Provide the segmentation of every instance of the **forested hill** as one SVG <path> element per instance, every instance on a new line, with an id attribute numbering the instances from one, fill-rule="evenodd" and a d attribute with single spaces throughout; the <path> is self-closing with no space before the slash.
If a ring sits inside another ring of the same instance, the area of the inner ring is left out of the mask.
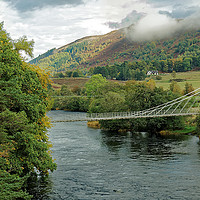
<path id="1" fill-rule="evenodd" d="M 58 72 L 63 71 L 79 69 L 86 72 L 89 69 L 93 67 L 111 65 L 115 63 L 122 63 L 125 61 L 138 61 L 142 60 L 148 63 L 154 61 L 158 61 L 174 59 L 186 59 L 189 63 L 191 59 L 196 60 L 193 65 L 193 68 L 199 66 L 200 56 L 200 31 L 195 31 L 180 33 L 173 37 L 163 40 L 150 41 L 142 42 L 134 42 L 130 40 L 126 37 L 125 31 L 122 29 L 120 30 L 113 31 L 105 35 L 87 37 L 77 40 L 74 42 L 66 45 L 57 49 L 56 48 L 52 49 L 32 60 L 30 63 L 39 65 L 39 66 L 47 68 L 52 71 Z"/>

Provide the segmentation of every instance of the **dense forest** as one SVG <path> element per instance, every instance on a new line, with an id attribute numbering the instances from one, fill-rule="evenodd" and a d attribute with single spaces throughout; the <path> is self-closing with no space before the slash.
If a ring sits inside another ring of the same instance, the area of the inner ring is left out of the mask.
<path id="1" fill-rule="evenodd" d="M 31 195 L 25 190 L 27 181 L 31 174 L 36 172 L 42 176 L 47 176 L 49 171 L 56 169 L 56 165 L 53 161 L 49 149 L 51 145 L 48 140 L 47 134 L 47 130 L 50 126 L 50 122 L 46 114 L 50 104 L 50 98 L 48 94 L 49 75 L 38 67 L 26 63 L 20 55 L 18 51 L 23 50 L 29 55 L 32 55 L 33 45 L 33 41 L 28 41 L 26 37 L 23 37 L 17 40 L 12 40 L 7 32 L 3 28 L 3 22 L 0 25 L 0 103 L 0 195 L 1 193 L 0 199 L 4 200 L 13 199 L 31 199 Z"/>
<path id="2" fill-rule="evenodd" d="M 200 66 L 200 55 L 196 56 L 198 55 L 192 56 L 192 55 L 187 57 L 181 58 L 169 59 L 157 61 L 154 60 L 150 61 L 137 61 L 129 62 L 125 61 L 121 64 L 108 65 L 101 67 L 100 66 L 92 68 L 89 70 L 89 74 L 93 75 L 94 74 L 102 74 L 104 77 L 112 79 L 115 78 L 118 80 L 143 80 L 146 78 L 148 71 L 158 71 L 164 73 L 170 73 L 174 71 L 177 72 L 183 72 L 190 71 L 198 66 Z"/>
<path id="3" fill-rule="evenodd" d="M 141 42 L 133 42 L 127 38 L 123 29 L 121 29 L 102 36 L 89 37 L 81 39 L 58 49 L 52 49 L 29 62 L 51 70 L 57 72 L 80 69 L 83 74 L 87 74 L 90 69 L 96 67 L 117 66 L 126 67 L 123 63 L 128 61 L 130 70 L 138 70 L 146 72 L 148 70 L 158 70 L 162 72 L 183 71 L 191 70 L 199 67 L 200 61 L 200 31 L 194 31 L 181 33 L 171 38 L 161 40 Z M 108 73 L 108 76 L 117 78 L 117 74 Z M 120 69 L 116 69 L 114 73 L 121 73 Z"/>

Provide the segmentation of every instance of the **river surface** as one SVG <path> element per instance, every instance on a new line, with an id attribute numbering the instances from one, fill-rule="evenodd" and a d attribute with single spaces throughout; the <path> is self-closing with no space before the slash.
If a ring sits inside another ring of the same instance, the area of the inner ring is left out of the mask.
<path id="1" fill-rule="evenodd" d="M 50 174 L 49 178 L 45 180 L 40 180 L 32 189 L 35 196 L 33 199 L 68 200 L 127 200 L 142 199 L 153 200 L 157 199 L 161 200 L 176 199 L 180 200 L 184 199 L 193 200 L 200 200 L 200 150 L 199 139 L 194 136 L 170 137 L 161 137 L 149 135 L 148 133 L 118 133 L 102 131 L 97 129 L 88 128 L 86 122 L 69 122 L 65 123 L 55 123 L 53 127 L 49 130 L 49 137 L 52 144 L 52 154 L 57 164 L 57 170 Z M 65 115 L 65 111 L 52 111 L 47 114 L 55 120 Z"/>

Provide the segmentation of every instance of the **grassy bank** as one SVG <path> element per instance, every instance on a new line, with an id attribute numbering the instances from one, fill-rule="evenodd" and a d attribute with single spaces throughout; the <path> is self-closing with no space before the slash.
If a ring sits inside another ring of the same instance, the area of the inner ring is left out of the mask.
<path id="1" fill-rule="evenodd" d="M 172 131 L 170 130 L 166 130 L 160 131 L 160 134 L 164 136 L 165 135 L 187 135 L 196 134 L 196 127 L 194 126 L 186 126 L 184 129 L 180 130 L 176 130 Z"/>

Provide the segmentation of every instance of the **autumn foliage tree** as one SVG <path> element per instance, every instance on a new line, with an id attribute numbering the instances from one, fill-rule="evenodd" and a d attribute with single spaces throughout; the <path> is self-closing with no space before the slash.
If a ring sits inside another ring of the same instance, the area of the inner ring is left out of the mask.
<path id="1" fill-rule="evenodd" d="M 26 199 L 30 199 L 29 195 L 21 189 L 24 181 L 30 174 L 36 170 L 43 175 L 47 175 L 49 170 L 53 171 L 57 167 L 53 161 L 49 151 L 50 144 L 47 135 L 47 129 L 50 125 L 46 113 L 49 103 L 49 99 L 47 90 L 47 86 L 49 82 L 47 74 L 38 67 L 30 65 L 24 62 L 22 58 L 19 54 L 19 48 L 16 47 L 9 36 L 3 28 L 2 22 L 0 25 L 0 191 L 2 199 L 14 199 L 19 198 Z"/>

